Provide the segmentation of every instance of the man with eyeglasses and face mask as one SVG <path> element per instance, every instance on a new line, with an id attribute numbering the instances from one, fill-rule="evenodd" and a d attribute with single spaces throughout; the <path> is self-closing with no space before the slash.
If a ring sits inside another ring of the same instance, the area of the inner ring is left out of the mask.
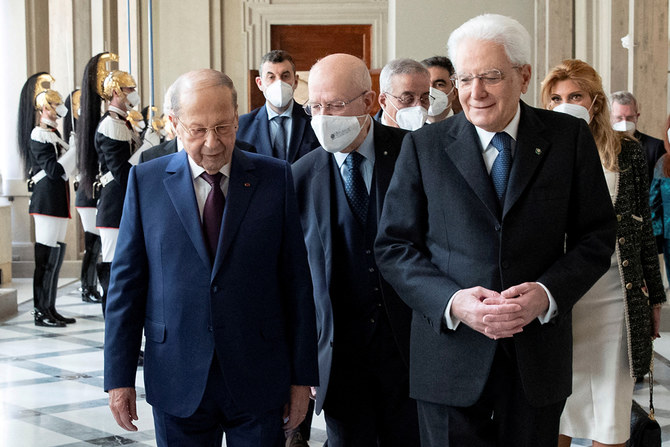
<path id="1" fill-rule="evenodd" d="M 316 390 L 316 412 L 325 411 L 329 447 L 362 446 L 387 446 L 410 447 L 419 445 L 416 401 L 409 398 L 408 377 L 409 333 L 411 312 L 379 274 L 373 252 L 373 245 L 386 192 L 405 131 L 381 125 L 369 116 L 375 100 L 368 68 L 360 58 L 346 54 L 333 54 L 317 62 L 310 71 L 309 99 L 305 106 L 312 117 L 312 125 L 322 147 L 302 157 L 292 166 L 311 270 L 319 331 L 319 386 Z"/>
<path id="2" fill-rule="evenodd" d="M 636 98 L 632 93 L 625 91 L 619 91 L 611 94 L 611 121 L 614 129 L 618 131 L 627 132 L 639 141 L 643 148 L 646 156 L 649 174 L 648 179 L 650 183 L 653 177 L 654 166 L 660 157 L 666 152 L 662 140 L 655 138 L 641 132 L 637 128 L 638 119 L 640 115 Z"/>
<path id="3" fill-rule="evenodd" d="M 144 332 L 146 338 L 144 359 L 146 399 L 151 404 L 158 446 L 221 446 L 224 431 L 228 447 L 250 446 L 284 447 L 284 430 L 295 430 L 306 414 L 311 386 L 318 384 L 315 315 L 307 258 L 289 163 L 243 151 L 235 144 L 237 123 L 237 94 L 230 78 L 217 70 L 204 69 L 186 73 L 175 81 L 170 118 L 185 150 L 134 166 L 130 172 L 116 256 L 113 264 L 105 330 L 105 390 L 109 391 L 110 408 L 120 427 L 136 432 L 135 378 L 137 356 Z"/>
<path id="4" fill-rule="evenodd" d="M 310 120 L 301 107 L 293 98 L 294 92 L 298 85 L 298 77 L 293 59 L 290 54 L 282 50 L 273 50 L 263 56 L 259 69 L 260 76 L 256 77 L 256 84 L 263 93 L 267 102 L 262 106 L 240 117 L 237 138 L 247 142 L 256 148 L 258 153 L 287 161 L 291 164 L 310 151 L 319 146 L 318 141 L 310 125 Z"/>
<path id="5" fill-rule="evenodd" d="M 431 104 L 430 91 L 430 75 L 427 69 L 417 61 L 403 58 L 393 60 L 386 64 L 380 73 L 380 94 L 378 99 L 381 109 L 375 116 L 376 120 L 387 126 L 400 128 L 411 131 L 421 128 L 425 124 L 428 114 L 428 110 Z"/>
<path id="6" fill-rule="evenodd" d="M 430 89 L 431 103 L 428 112 L 427 123 L 433 123 L 441 121 L 463 110 L 462 109 L 458 100 L 458 93 L 451 79 L 455 73 L 452 62 L 446 57 L 442 56 L 435 56 L 420 61 L 426 67 L 430 74 L 431 87 Z"/>
<path id="7" fill-rule="evenodd" d="M 531 37 L 522 25 L 513 18 L 488 13 L 471 19 L 451 33 L 448 44 L 463 113 L 406 135 L 387 194 L 375 249 L 381 273 L 413 311 L 410 369 L 411 394 L 418 402 L 422 447 L 477 446 L 557 446 L 559 419 L 572 385 L 571 308 L 608 268 L 614 248 L 616 220 L 595 143 L 584 120 L 527 106 L 520 98 L 531 82 Z"/>

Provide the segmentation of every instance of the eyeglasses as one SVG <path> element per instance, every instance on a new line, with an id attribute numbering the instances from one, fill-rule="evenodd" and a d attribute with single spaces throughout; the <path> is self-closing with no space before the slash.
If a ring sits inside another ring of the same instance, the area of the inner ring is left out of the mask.
<path id="1" fill-rule="evenodd" d="M 501 70 L 493 69 L 480 74 L 458 74 L 451 78 L 452 81 L 457 89 L 466 89 L 471 87 L 474 79 L 478 79 L 487 86 L 496 85 L 506 77 Z M 523 66 L 515 65 L 511 67 L 516 70 Z"/>
<path id="2" fill-rule="evenodd" d="M 229 136 L 236 132 L 236 127 L 233 123 L 227 124 L 223 124 L 212 127 L 198 127 L 190 128 L 186 127 L 182 121 L 177 117 L 178 122 L 190 136 L 196 139 L 204 139 L 209 131 L 213 130 L 215 134 L 219 137 Z"/>
<path id="3" fill-rule="evenodd" d="M 405 93 L 400 96 L 396 96 L 388 92 L 383 93 L 394 98 L 401 104 L 405 106 L 411 106 L 417 103 L 417 101 L 428 108 L 430 104 L 431 99 L 431 95 L 429 93 L 425 93 L 419 97 L 411 93 Z"/>
<path id="4" fill-rule="evenodd" d="M 334 101 L 323 104 L 319 103 L 314 103 L 306 102 L 303 106 L 303 108 L 307 114 L 311 116 L 315 114 L 321 114 L 325 112 L 330 111 L 335 114 L 344 109 L 345 106 L 351 103 L 362 96 L 368 92 L 366 90 L 357 96 L 347 101 Z"/>

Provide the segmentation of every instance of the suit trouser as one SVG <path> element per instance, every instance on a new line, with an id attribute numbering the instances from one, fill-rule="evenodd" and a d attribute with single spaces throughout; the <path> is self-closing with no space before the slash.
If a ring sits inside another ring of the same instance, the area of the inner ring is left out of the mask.
<path id="1" fill-rule="evenodd" d="M 328 447 L 419 447 L 419 434 L 416 401 L 409 397 L 409 379 L 407 369 L 394 344 L 391 340 L 383 345 L 387 348 L 377 346 L 357 361 L 341 363 L 342 356 L 334 356 L 331 376 L 324 407 L 328 439 Z"/>
<path id="2" fill-rule="evenodd" d="M 556 446 L 558 442 L 559 419 L 566 401 L 542 407 L 533 407 L 527 400 L 521 383 L 514 351 L 514 343 L 510 340 L 502 340 L 498 345 L 490 375 L 480 399 L 471 407 L 456 407 L 417 400 L 422 447 L 523 447 Z M 547 387 L 551 387 L 552 383 L 546 383 Z"/>
<path id="3" fill-rule="evenodd" d="M 231 447 L 283 447 L 284 441 L 282 414 L 283 407 L 260 415 L 255 415 L 239 410 L 229 395 L 219 363 L 215 354 L 210 370 L 207 384 L 202 401 L 193 415 L 183 418 L 172 416 L 154 407 L 153 410 L 156 439 L 159 447 L 180 447 L 184 446 L 213 447 L 221 447 L 224 431 L 226 435 L 226 446 Z"/>

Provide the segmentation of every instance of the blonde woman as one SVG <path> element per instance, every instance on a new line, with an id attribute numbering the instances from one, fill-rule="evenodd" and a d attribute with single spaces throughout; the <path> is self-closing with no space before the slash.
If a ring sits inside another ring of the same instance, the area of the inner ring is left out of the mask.
<path id="1" fill-rule="evenodd" d="M 648 372 L 652 354 L 652 339 L 658 336 L 661 303 L 665 300 L 650 217 L 648 183 L 644 154 L 638 142 L 611 127 L 609 108 L 599 74 L 588 64 L 579 60 L 565 60 L 549 72 L 542 83 L 542 102 L 547 109 L 571 114 L 587 121 L 596 143 L 618 221 L 616 247 L 610 268 L 573 308 L 573 391 L 567 402 L 561 419 L 559 447 L 569 446 L 572 438 L 592 439 L 594 446 L 624 446 L 629 437 L 631 402 L 635 378 L 644 376 Z"/>

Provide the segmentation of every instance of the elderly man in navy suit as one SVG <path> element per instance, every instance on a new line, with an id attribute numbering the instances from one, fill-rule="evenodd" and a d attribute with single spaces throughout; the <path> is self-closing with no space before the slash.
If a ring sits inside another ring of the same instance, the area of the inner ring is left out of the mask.
<path id="1" fill-rule="evenodd" d="M 143 330 L 145 337 L 144 374 L 147 401 L 152 405 L 158 446 L 220 445 L 225 431 L 227 446 L 283 446 L 283 430 L 292 430 L 302 421 L 307 410 L 310 387 L 318 384 L 314 303 L 306 254 L 289 163 L 242 151 L 234 144 L 237 124 L 237 100 L 233 82 L 217 70 L 199 70 L 180 76 L 175 87 L 172 120 L 185 150 L 138 165 L 131 170 L 107 306 L 105 341 L 105 388 L 109 393 L 110 408 L 119 426 L 136 431 L 135 382 L 136 364 Z"/>
<path id="2" fill-rule="evenodd" d="M 293 60 L 290 54 L 282 50 L 273 50 L 263 56 L 259 69 L 260 76 L 256 77 L 256 84 L 266 98 L 266 104 L 240 117 L 237 138 L 247 142 L 256 148 L 259 153 L 281 159 L 292 163 L 320 145 L 310 125 L 310 120 L 301 107 L 292 97 L 298 84 L 298 78 Z"/>
<path id="3" fill-rule="evenodd" d="M 615 240 L 615 217 L 594 140 L 584 121 L 528 106 L 519 99 L 531 80 L 530 35 L 516 20 L 498 15 L 480 15 L 453 31 L 449 39 L 449 56 L 456 68 L 456 86 L 464 113 L 406 135 L 387 194 L 376 244 L 377 261 L 384 277 L 413 311 L 410 348 L 410 394 L 417 399 L 422 446 L 557 446 L 559 418 L 571 388 L 572 341 L 571 308 L 609 267 Z"/>
<path id="4" fill-rule="evenodd" d="M 363 60 L 348 54 L 334 54 L 324 58 L 312 67 L 310 74 L 308 109 L 312 115 L 312 124 L 322 147 L 306 155 L 292 166 L 313 281 L 317 315 L 320 385 L 316 391 L 316 412 L 325 411 L 329 447 L 368 446 L 418 447 L 418 424 L 415 401 L 409 398 L 409 377 L 408 362 L 411 310 L 379 275 L 373 250 L 379 216 L 405 131 L 385 126 L 373 120 L 369 114 L 375 99 L 369 72 Z"/>

